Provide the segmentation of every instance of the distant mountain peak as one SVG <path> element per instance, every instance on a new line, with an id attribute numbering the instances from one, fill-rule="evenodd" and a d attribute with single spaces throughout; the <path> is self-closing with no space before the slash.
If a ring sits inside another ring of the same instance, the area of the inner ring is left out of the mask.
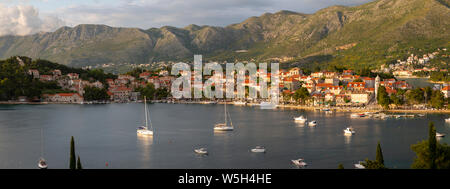
<path id="1" fill-rule="evenodd" d="M 203 54 L 205 59 L 224 60 L 248 60 L 253 59 L 263 61 L 277 59 L 294 60 L 306 57 L 319 56 L 333 57 L 333 61 L 341 61 L 341 64 L 372 66 L 390 60 L 386 57 L 396 58 L 404 49 L 413 46 L 417 48 L 432 48 L 438 46 L 444 46 L 448 48 L 450 21 L 449 0 L 378 0 L 365 4 L 351 7 L 339 6 L 334 6 L 322 9 L 312 14 L 304 14 L 286 10 L 282 10 L 275 13 L 267 13 L 249 18 L 241 22 L 223 27 L 191 25 L 181 28 L 166 26 L 144 30 L 136 28 L 122 28 L 91 24 L 82 24 L 72 27 L 62 27 L 54 32 L 25 36 L 6 36 L 0 37 L 0 58 L 7 58 L 11 56 L 18 55 L 47 59 L 51 61 L 73 66 L 82 66 L 109 63 L 145 63 L 164 60 L 191 60 L 193 54 Z M 349 44 L 357 44 L 349 48 L 339 48 Z M 236 50 L 246 49 L 246 53 L 236 53 Z"/>

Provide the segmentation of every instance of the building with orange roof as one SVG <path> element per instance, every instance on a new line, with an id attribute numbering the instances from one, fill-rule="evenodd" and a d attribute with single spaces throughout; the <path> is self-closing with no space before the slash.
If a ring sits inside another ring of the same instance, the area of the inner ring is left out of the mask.
<path id="1" fill-rule="evenodd" d="M 446 86 L 442 88 L 441 91 L 444 95 L 445 98 L 449 98 L 450 96 L 450 86 Z"/>

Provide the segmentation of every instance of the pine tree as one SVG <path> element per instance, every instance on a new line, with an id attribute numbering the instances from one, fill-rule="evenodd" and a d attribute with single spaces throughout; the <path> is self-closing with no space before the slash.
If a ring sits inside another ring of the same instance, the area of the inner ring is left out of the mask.
<path id="1" fill-rule="evenodd" d="M 376 161 L 384 166 L 384 160 L 381 147 L 380 142 L 378 141 L 376 153 Z"/>
<path id="2" fill-rule="evenodd" d="M 436 139 L 436 132 L 433 121 L 432 123 L 431 121 L 429 124 L 429 135 L 428 142 L 429 146 L 430 162 L 430 169 L 435 169 L 436 167 L 435 163 L 436 155 L 437 142 Z"/>
<path id="3" fill-rule="evenodd" d="M 82 165 L 80 160 L 80 156 L 79 155 L 77 161 L 77 165 L 76 169 L 82 169 Z"/>
<path id="4" fill-rule="evenodd" d="M 70 165 L 70 169 L 76 169 L 76 164 L 75 153 L 75 149 L 74 138 L 72 135 L 71 139 L 70 148 L 70 162 L 69 160 Z"/>

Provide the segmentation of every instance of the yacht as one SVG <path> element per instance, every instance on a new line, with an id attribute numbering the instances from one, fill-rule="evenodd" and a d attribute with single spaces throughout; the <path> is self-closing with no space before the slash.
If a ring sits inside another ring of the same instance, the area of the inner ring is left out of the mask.
<path id="1" fill-rule="evenodd" d="M 317 124 L 318 123 L 314 120 L 310 122 L 307 124 L 310 126 L 316 126 Z"/>
<path id="2" fill-rule="evenodd" d="M 355 134 L 355 132 L 353 128 L 349 127 L 345 129 L 344 132 L 346 135 L 351 135 Z"/>
<path id="3" fill-rule="evenodd" d="M 303 116 L 298 116 L 300 117 L 296 117 L 293 119 L 297 122 L 299 122 L 303 123 L 307 121 L 307 119 Z"/>
<path id="4" fill-rule="evenodd" d="M 442 133 L 440 133 L 436 132 L 436 137 L 445 137 L 446 134 Z"/>
<path id="5" fill-rule="evenodd" d="M 274 109 L 278 106 L 277 105 L 270 102 L 261 102 L 260 104 L 260 108 L 263 109 Z"/>
<path id="6" fill-rule="evenodd" d="M 137 132 L 138 134 L 147 135 L 153 135 L 153 130 L 151 125 L 151 121 L 150 120 L 150 125 L 151 129 L 148 128 L 148 114 L 146 102 L 146 97 L 144 97 L 144 103 L 145 119 L 145 126 L 141 126 L 137 128 Z"/>
<path id="7" fill-rule="evenodd" d="M 194 149 L 195 153 L 200 154 L 208 154 L 207 149 L 205 148 L 197 148 L 199 149 Z"/>
<path id="8" fill-rule="evenodd" d="M 307 163 L 304 162 L 303 159 L 299 159 L 295 160 L 291 160 L 293 164 L 294 164 L 299 167 L 303 167 L 307 166 Z"/>
<path id="9" fill-rule="evenodd" d="M 214 125 L 214 130 L 217 131 L 230 131 L 234 130 L 234 128 L 231 120 L 231 116 L 229 116 L 230 118 L 230 124 L 228 124 L 228 118 L 227 120 L 228 115 L 227 117 L 228 114 L 226 106 L 227 103 L 225 101 L 224 108 L 224 123 L 219 123 Z"/>
<path id="10" fill-rule="evenodd" d="M 353 113 L 352 115 L 351 113 L 351 118 L 358 118 L 366 116 L 365 115 L 361 113 Z"/>
<path id="11" fill-rule="evenodd" d="M 255 148 L 251 149 L 251 152 L 260 153 L 265 153 L 265 151 L 266 151 L 264 147 L 260 146 L 256 146 Z"/>
<path id="12" fill-rule="evenodd" d="M 246 102 L 244 101 L 235 101 L 234 100 L 233 105 L 246 105 Z"/>
<path id="13" fill-rule="evenodd" d="M 355 168 L 358 169 L 365 169 L 365 166 L 362 165 L 363 161 L 360 161 L 356 164 L 354 164 Z"/>

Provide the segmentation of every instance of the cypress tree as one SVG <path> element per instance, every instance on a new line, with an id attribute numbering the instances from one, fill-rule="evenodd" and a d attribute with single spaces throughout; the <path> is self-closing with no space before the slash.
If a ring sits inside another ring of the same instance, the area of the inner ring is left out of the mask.
<path id="1" fill-rule="evenodd" d="M 378 141 L 376 153 L 376 162 L 377 162 L 384 166 L 384 160 L 381 147 L 380 142 Z"/>
<path id="2" fill-rule="evenodd" d="M 80 160 L 80 156 L 79 155 L 77 161 L 77 165 L 76 169 L 82 169 L 82 165 Z"/>
<path id="3" fill-rule="evenodd" d="M 72 135 L 71 139 L 70 148 L 70 162 L 69 160 L 70 165 L 70 169 L 76 169 L 76 164 L 75 153 L 75 149 L 74 138 Z"/>
<path id="4" fill-rule="evenodd" d="M 436 167 L 435 163 L 436 155 L 437 142 L 436 139 L 436 132 L 433 121 L 432 123 L 431 121 L 429 124 L 429 139 L 428 139 L 430 159 L 430 169 L 435 169 Z"/>

